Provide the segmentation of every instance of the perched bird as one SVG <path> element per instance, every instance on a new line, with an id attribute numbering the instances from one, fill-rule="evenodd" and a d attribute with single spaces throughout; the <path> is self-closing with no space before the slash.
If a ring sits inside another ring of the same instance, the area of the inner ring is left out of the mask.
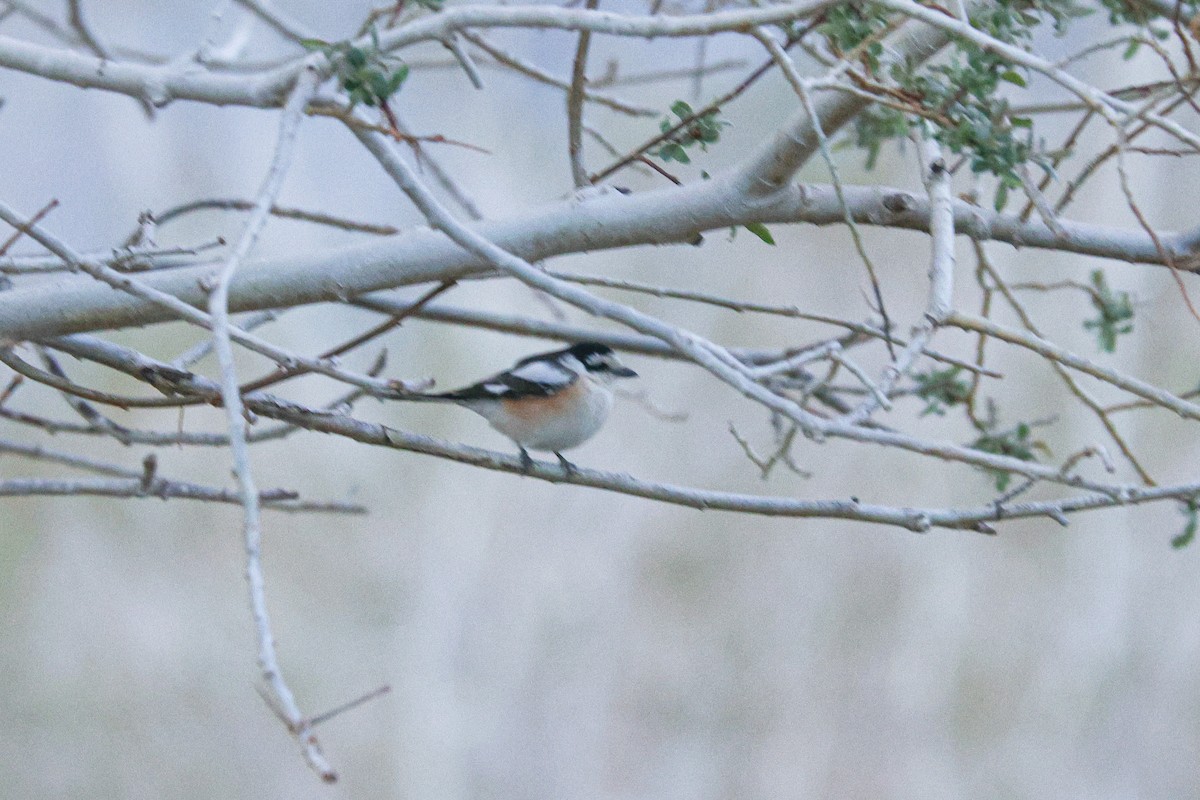
<path id="1" fill-rule="evenodd" d="M 405 400 L 451 402 L 482 415 L 492 427 L 512 440 L 518 447 L 527 471 L 533 463 L 528 450 L 553 452 L 567 472 L 575 468 L 561 453 L 590 439 L 605 423 L 614 400 L 609 384 L 615 379 L 636 377 L 637 373 L 623 365 L 609 346 L 595 342 L 580 342 L 564 349 L 530 356 L 517 362 L 511 369 L 464 388 L 445 393 L 406 395 Z"/>

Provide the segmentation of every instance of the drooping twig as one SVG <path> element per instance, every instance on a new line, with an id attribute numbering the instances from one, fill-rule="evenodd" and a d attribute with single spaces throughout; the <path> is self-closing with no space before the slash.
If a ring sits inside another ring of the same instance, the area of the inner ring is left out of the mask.
<path id="1" fill-rule="evenodd" d="M 812 99 L 810 90 L 787 54 L 786 49 L 773 38 L 770 33 L 760 28 L 752 32 L 768 51 L 772 59 L 779 67 L 799 97 L 812 122 L 813 129 L 817 139 L 819 151 L 828 170 L 844 214 L 845 220 L 857 253 L 866 270 L 877 311 L 880 315 L 885 336 L 884 340 L 893 361 L 897 360 L 891 339 L 892 327 L 882 293 L 882 289 L 874 263 L 868 253 L 858 227 L 846 206 L 844 190 L 837 166 L 830 150 L 829 142 Z"/>
<path id="2" fill-rule="evenodd" d="M 316 71 L 305 71 L 297 82 L 281 117 L 278 138 L 270 169 L 241 235 L 213 284 L 208 306 L 212 321 L 214 348 L 220 369 L 220 387 L 228 425 L 234 472 L 242 504 L 246 570 L 251 609 L 257 634 L 259 668 L 274 708 L 278 711 L 301 747 L 306 762 L 326 782 L 336 781 L 337 775 L 325 757 L 282 674 L 277 655 L 265 597 L 265 582 L 261 559 L 261 527 L 258 495 L 250 467 L 243 402 L 235 369 L 229 310 L 229 287 L 235 273 L 252 248 L 266 223 L 293 156 L 296 133 L 305 108 L 319 83 Z"/>
<path id="3" fill-rule="evenodd" d="M 70 24 L 86 47 L 98 57 L 106 60 L 110 58 L 109 52 L 100 42 L 94 34 L 84 18 L 82 7 L 82 0 L 68 0 L 68 18 Z"/>

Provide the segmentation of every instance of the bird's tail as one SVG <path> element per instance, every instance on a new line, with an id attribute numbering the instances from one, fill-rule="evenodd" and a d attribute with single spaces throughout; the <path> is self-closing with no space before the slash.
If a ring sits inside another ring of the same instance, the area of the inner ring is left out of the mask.
<path id="1" fill-rule="evenodd" d="M 452 397 L 453 393 L 398 393 L 389 398 L 402 401 L 423 402 L 453 402 L 458 398 Z"/>

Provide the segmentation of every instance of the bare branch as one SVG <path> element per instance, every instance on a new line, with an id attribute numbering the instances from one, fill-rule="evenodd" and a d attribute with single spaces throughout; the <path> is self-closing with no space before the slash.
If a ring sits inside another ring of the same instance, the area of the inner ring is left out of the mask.
<path id="1" fill-rule="evenodd" d="M 1055 362 L 1085 373 L 1152 402 L 1156 405 L 1170 410 L 1187 419 L 1200 420 L 1200 407 L 1166 391 L 1108 367 L 1103 366 L 1070 352 L 1034 334 L 1028 334 L 1004 327 L 990 320 L 959 312 L 953 312 L 945 320 L 946 325 L 978 332 L 999 340 L 1025 348 Z"/>
<path id="2" fill-rule="evenodd" d="M 304 72 L 294 88 L 282 115 L 274 157 L 255 204 L 236 245 L 213 284 L 208 306 L 212 321 L 214 348 L 220 368 L 220 388 L 228 424 L 234 471 L 243 508 L 243 529 L 251 610 L 257 631 L 259 668 L 273 705 L 284 718 L 296 739 L 309 766 L 326 782 L 335 782 L 338 776 L 325 757 L 281 672 L 265 599 L 265 582 L 261 559 L 261 528 L 258 495 L 251 471 L 242 398 L 235 369 L 228 301 L 230 284 L 239 267 L 254 245 L 269 216 L 293 156 L 296 134 L 305 108 L 319 81 L 317 73 L 313 70 Z"/>
<path id="3" fill-rule="evenodd" d="M 343 415 L 316 414 L 300 406 L 273 397 L 248 402 L 254 412 L 270 418 L 289 421 L 303 428 L 343 436 L 365 444 L 426 454 L 479 467 L 551 482 L 597 488 L 703 510 L 724 510 L 757 515 L 841 519 L 875 522 L 920 532 L 939 527 L 993 533 L 989 523 L 1018 518 L 1057 516 L 1088 510 L 1171 500 L 1186 500 L 1200 495 L 1200 483 L 1149 488 L 1128 487 L 1118 492 L 1094 492 L 1060 500 L 1018 504 L 991 504 L 977 508 L 949 509 L 892 508 L 851 500 L 803 500 L 702 490 L 638 480 L 626 474 L 602 472 L 578 466 L 569 472 L 556 463 L 536 461 L 529 468 L 516 456 L 456 444 L 363 421 Z"/>
<path id="4" fill-rule="evenodd" d="M 498 63 L 543 84 L 554 86 L 570 92 L 571 84 L 556 77 L 536 66 L 495 46 L 482 37 L 467 31 L 462 37 L 493 58 Z M 660 112 L 655 109 L 632 105 L 612 96 L 591 90 L 585 86 L 582 90 L 583 100 L 607 107 L 618 112 L 640 117 L 657 117 Z"/>
<path id="5" fill-rule="evenodd" d="M 577 190 L 589 185 L 588 173 L 583 161 L 583 122 L 584 88 L 586 81 L 587 62 L 591 39 L 591 31 L 582 31 L 579 36 L 573 64 L 572 79 L 567 97 L 566 106 L 568 129 L 568 152 L 572 175 Z M 598 6 L 599 0 L 585 0 L 585 8 L 595 10 Z"/>
<path id="6" fill-rule="evenodd" d="M 806 222 L 819 225 L 844 223 L 844 211 L 832 186 L 799 185 L 777 193 L 769 202 L 747 204 L 711 181 L 626 196 L 607 195 L 553 206 L 518 217 L 482 223 L 476 230 L 499 246 L 534 262 L 557 255 L 640 244 L 690 243 L 698 232 L 751 223 Z M 236 278 L 230 289 L 231 311 L 247 311 L 343 299 L 383 289 L 474 276 L 491 268 L 435 232 L 417 228 L 395 237 L 308 254 L 252 262 L 254 279 Z M 151 302 L 83 283 L 63 282 L 54 286 L 17 289 L 0 294 L 0 338 L 31 339 L 174 319 L 175 315 Z M 1144 231 L 1062 220 L 1066 238 L 1057 236 L 1040 221 L 1022 221 L 1016 216 L 999 214 L 962 201 L 954 201 L 955 232 L 968 238 L 1110 258 L 1124 262 L 1163 264 L 1161 254 Z M 899 188 L 846 186 L 844 195 L 852 216 L 857 223 L 928 232 L 930 215 L 929 202 Z M 207 299 L 199 283 L 210 271 L 209 267 L 187 267 L 142 277 L 141 283 L 194 306 Z M 1182 261 L 1196 244 L 1194 235 L 1162 232 L 1158 236 L 1165 249 Z M 58 310 L 65 303 L 74 310 L 70 320 L 64 320 Z M 9 214 L 18 225 L 22 218 Z"/>
<path id="7" fill-rule="evenodd" d="M 184 499 L 242 505 L 240 492 L 213 488 L 191 483 L 155 478 L 147 484 L 140 477 L 125 479 L 74 479 L 36 478 L 0 480 L 0 497 L 57 496 L 97 496 L 131 499 L 135 498 Z M 279 489 L 264 491 L 256 496 L 264 509 L 279 511 L 342 513 L 361 514 L 367 511 L 361 506 L 343 503 L 295 503 L 296 492 Z"/>

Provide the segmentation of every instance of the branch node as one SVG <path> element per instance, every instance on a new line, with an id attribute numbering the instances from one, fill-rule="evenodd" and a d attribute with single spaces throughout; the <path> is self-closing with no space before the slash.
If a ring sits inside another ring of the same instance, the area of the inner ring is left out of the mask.
<path id="1" fill-rule="evenodd" d="M 148 453 L 143 460 L 143 472 L 140 480 L 141 490 L 146 493 L 149 492 L 155 480 L 158 465 L 156 453 Z"/>

